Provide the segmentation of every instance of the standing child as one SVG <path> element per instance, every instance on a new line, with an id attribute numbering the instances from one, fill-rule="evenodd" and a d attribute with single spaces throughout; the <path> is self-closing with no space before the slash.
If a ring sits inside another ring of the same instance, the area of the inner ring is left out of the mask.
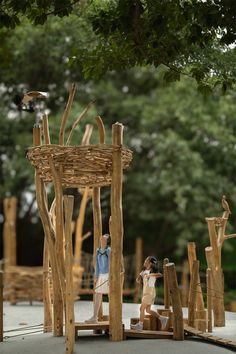
<path id="1" fill-rule="evenodd" d="M 145 310 L 149 314 L 158 318 L 161 322 L 161 330 L 165 329 L 168 321 L 168 317 L 162 316 L 157 312 L 151 310 L 151 305 L 154 304 L 155 299 L 156 295 L 156 291 L 155 287 L 156 279 L 162 277 L 162 273 L 158 273 L 157 266 L 157 261 L 155 257 L 149 256 L 144 262 L 144 270 L 141 272 L 136 280 L 139 284 L 143 279 L 143 293 L 142 302 L 140 308 L 140 318 L 138 324 L 131 325 L 131 329 L 139 330 L 143 330 L 143 324 L 145 316 Z"/>
<path id="2" fill-rule="evenodd" d="M 89 323 L 96 323 L 98 319 L 99 308 L 100 308 L 102 302 L 102 298 L 103 294 L 109 294 L 109 265 L 111 248 L 110 247 L 111 238 L 109 234 L 103 234 L 100 239 L 100 247 L 96 251 L 96 266 L 95 273 L 96 277 L 95 290 L 95 294 L 94 305 L 93 316 L 89 319 L 84 322 Z"/>

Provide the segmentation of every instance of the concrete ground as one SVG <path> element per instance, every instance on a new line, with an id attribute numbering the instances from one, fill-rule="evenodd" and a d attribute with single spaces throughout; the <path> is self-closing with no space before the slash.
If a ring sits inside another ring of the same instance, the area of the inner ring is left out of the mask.
<path id="1" fill-rule="evenodd" d="M 29 304 L 23 303 L 14 306 L 4 303 L 4 342 L 0 344 L 0 354 L 65 354 L 65 337 L 53 337 L 51 333 L 47 334 L 42 334 L 43 312 L 43 307 L 41 303 L 34 303 L 32 307 Z M 128 353 L 143 354 L 198 354 L 202 352 L 209 354 L 221 354 L 232 353 L 232 350 L 202 341 L 196 338 L 188 339 L 184 341 L 177 341 L 165 339 L 152 340 L 132 339 L 120 342 L 111 342 L 107 337 L 101 336 L 95 336 L 89 331 L 79 332 L 79 338 L 75 345 L 75 353 L 82 354 L 124 354 Z M 220 328 L 214 328 L 213 334 L 225 338 L 236 340 L 236 313 L 226 313 L 226 327 Z M 76 321 L 81 322 L 88 318 L 92 313 L 92 303 L 88 301 L 79 301 L 75 303 L 75 315 Z M 129 321 L 130 317 L 136 317 L 139 313 L 139 305 L 135 304 L 124 304 L 123 309 L 123 321 L 126 328 L 129 328 Z M 108 304 L 104 302 L 104 314 L 108 314 Z"/>

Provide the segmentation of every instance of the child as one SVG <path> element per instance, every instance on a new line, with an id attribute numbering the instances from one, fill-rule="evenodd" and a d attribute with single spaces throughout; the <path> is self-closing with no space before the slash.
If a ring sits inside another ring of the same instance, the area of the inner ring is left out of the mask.
<path id="1" fill-rule="evenodd" d="M 140 308 L 140 318 L 138 324 L 131 325 L 131 329 L 139 330 L 143 330 L 143 324 L 145 316 L 145 310 L 149 314 L 158 318 L 161 322 L 161 330 L 165 329 L 168 321 L 168 317 L 162 316 L 157 312 L 151 310 L 151 305 L 154 304 L 155 299 L 156 295 L 155 285 L 156 279 L 162 277 L 162 274 L 157 272 L 157 261 L 155 257 L 149 256 L 144 262 L 144 270 L 141 272 L 136 280 L 139 284 L 143 278 L 143 293 L 142 302 Z"/>
<path id="2" fill-rule="evenodd" d="M 96 254 L 96 266 L 95 271 L 96 279 L 95 290 L 94 309 L 93 316 L 89 319 L 84 322 L 88 323 L 97 323 L 98 313 L 102 302 L 102 298 L 103 294 L 109 294 L 109 265 L 111 248 L 110 247 L 111 238 L 109 234 L 103 234 L 100 239 L 100 248 L 97 249 Z"/>

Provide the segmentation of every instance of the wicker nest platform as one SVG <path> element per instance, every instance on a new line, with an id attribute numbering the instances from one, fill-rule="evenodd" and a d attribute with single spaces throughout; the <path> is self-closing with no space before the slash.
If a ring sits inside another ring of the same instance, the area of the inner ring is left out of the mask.
<path id="1" fill-rule="evenodd" d="M 87 186 L 92 187 L 103 186 L 107 186 L 111 184 L 112 174 L 112 155 L 114 151 L 121 150 L 123 169 L 127 169 L 132 159 L 132 151 L 124 147 L 106 144 L 72 146 L 68 146 L 49 144 L 51 145 L 42 145 L 34 147 L 28 149 L 27 153 L 27 157 L 31 163 L 36 169 L 39 175 L 43 180 L 45 182 L 52 182 L 52 175 L 49 160 L 51 158 L 56 170 L 60 171 L 62 185 L 65 187 L 83 187 Z"/>

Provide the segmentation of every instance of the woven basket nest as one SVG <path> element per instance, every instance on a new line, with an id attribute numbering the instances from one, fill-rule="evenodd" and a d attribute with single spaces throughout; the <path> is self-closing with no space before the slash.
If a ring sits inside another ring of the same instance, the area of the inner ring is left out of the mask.
<path id="1" fill-rule="evenodd" d="M 45 182 L 52 182 L 52 178 L 51 169 L 49 163 L 49 159 L 51 158 L 56 170 L 60 172 L 61 182 L 64 187 L 76 187 L 74 188 L 89 186 L 89 187 L 106 186 L 111 184 L 112 176 L 112 156 L 114 151 L 121 150 L 123 169 L 127 169 L 132 159 L 132 151 L 122 146 L 103 144 L 92 145 L 70 146 L 55 145 L 51 144 L 38 146 L 28 149 L 27 157 L 31 163 L 36 169 L 39 175 L 43 180 Z"/>

